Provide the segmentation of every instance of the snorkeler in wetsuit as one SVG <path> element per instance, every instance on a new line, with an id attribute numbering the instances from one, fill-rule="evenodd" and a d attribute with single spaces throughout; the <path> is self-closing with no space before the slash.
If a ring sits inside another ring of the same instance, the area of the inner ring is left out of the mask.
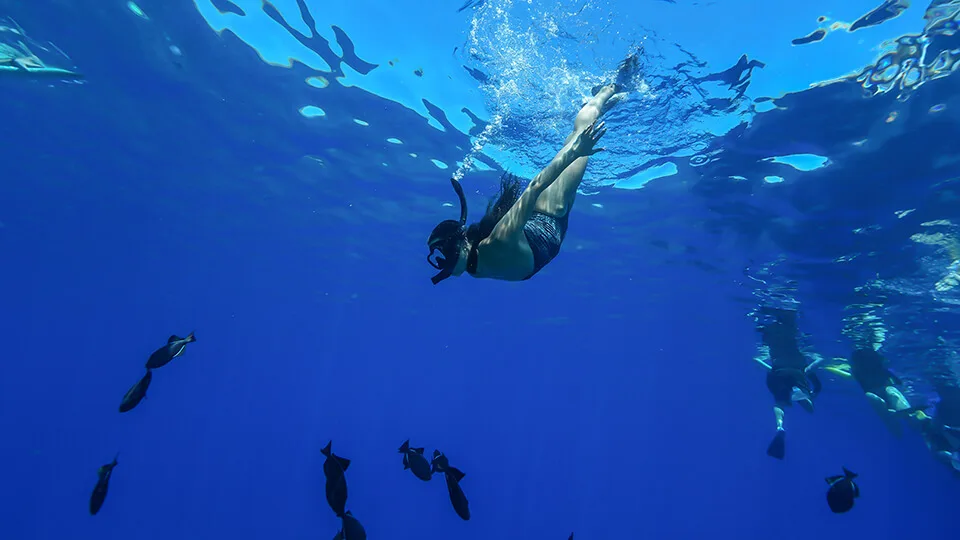
<path id="1" fill-rule="evenodd" d="M 940 380 L 934 382 L 939 399 L 936 405 L 936 411 L 933 417 L 923 415 L 921 433 L 929 449 L 940 462 L 950 467 L 956 474 L 960 475 L 960 389 L 955 382 Z"/>
<path id="2" fill-rule="evenodd" d="M 602 150 L 595 146 L 606 130 L 605 125 L 597 119 L 623 95 L 639 66 L 638 52 L 621 62 L 616 83 L 594 88 L 594 96 L 586 102 L 576 117 L 573 131 L 567 138 L 562 149 L 544 169 L 521 191 L 519 179 L 509 174 L 503 175 L 498 196 L 492 199 L 481 221 L 466 227 L 467 208 L 461 185 L 455 177 L 450 180 L 458 196 L 461 210 L 460 219 L 443 221 L 434 228 L 428 240 L 428 262 L 439 271 L 431 280 L 435 284 L 452 276 L 459 276 L 465 271 L 474 277 L 514 281 L 522 281 L 531 278 L 558 255 L 567 230 L 568 218 L 587 165 L 588 157 Z"/>
<path id="3" fill-rule="evenodd" d="M 899 419 L 918 411 L 917 407 L 912 407 L 907 399 L 896 386 L 904 383 L 888 368 L 884 357 L 872 347 L 868 347 L 854 349 L 849 361 L 849 376 L 853 377 L 861 387 L 871 405 L 884 421 L 888 428 L 897 436 L 902 435 L 902 426 Z"/>
<path id="4" fill-rule="evenodd" d="M 776 435 L 768 447 L 767 454 L 778 459 L 784 459 L 785 449 L 784 409 L 796 402 L 811 414 L 814 410 L 813 401 L 823 386 L 813 370 L 819 362 L 808 363 L 806 358 L 800 350 L 797 339 L 796 312 L 782 309 L 765 309 L 765 313 L 774 317 L 773 321 L 765 324 L 760 328 L 763 338 L 763 343 L 769 350 L 769 364 L 759 359 L 756 360 L 767 368 L 766 384 L 775 401 Z"/>

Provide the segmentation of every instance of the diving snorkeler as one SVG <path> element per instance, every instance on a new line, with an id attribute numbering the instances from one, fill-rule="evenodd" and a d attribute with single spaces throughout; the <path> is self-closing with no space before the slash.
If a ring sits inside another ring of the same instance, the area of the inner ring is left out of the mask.
<path id="1" fill-rule="evenodd" d="M 35 54 L 31 50 L 26 42 L 31 41 L 20 27 L 14 21 L 0 18 L 0 76 L 7 75 L 31 78 L 52 78 L 66 80 L 83 80 L 83 75 L 72 71 L 48 66 Z M 40 49 L 49 50 L 45 47 L 37 45 Z M 9 26 L 2 23 L 8 23 L 13 25 Z M 67 56 L 57 49 L 65 57 Z"/>
<path id="2" fill-rule="evenodd" d="M 629 56 L 620 64 L 616 83 L 594 88 L 594 96 L 586 102 L 576 117 L 573 129 L 559 152 L 543 170 L 533 178 L 521 193 L 520 179 L 508 173 L 502 176 L 499 193 L 488 205 L 486 212 L 480 222 L 466 227 L 467 207 L 462 187 L 455 177 L 450 179 L 460 203 L 460 220 L 444 220 L 434 228 L 428 240 L 428 262 L 440 272 L 431 278 L 434 285 L 451 276 L 460 276 L 464 271 L 476 278 L 489 278 L 510 281 L 522 281 L 531 278 L 558 255 L 567 230 L 569 214 L 585 171 L 589 157 L 604 149 L 595 146 L 606 131 L 605 125 L 597 119 L 624 94 L 639 65 L 638 52 Z"/>
<path id="3" fill-rule="evenodd" d="M 823 386 L 813 370 L 820 362 L 808 363 L 797 342 L 796 311 L 765 308 L 762 312 L 773 317 L 774 321 L 766 323 L 760 328 L 764 344 L 769 350 L 769 364 L 758 358 L 756 360 L 767 369 L 766 384 L 775 401 L 776 434 L 767 450 L 767 454 L 777 459 L 784 459 L 785 449 L 784 409 L 796 402 L 811 414 L 814 410 L 813 401 Z"/>
<path id="4" fill-rule="evenodd" d="M 929 449 L 940 462 L 950 467 L 956 474 L 960 475 L 960 388 L 955 383 L 939 380 L 934 382 L 939 399 L 936 405 L 936 411 L 933 417 L 927 416 L 921 413 L 922 428 L 921 433 Z"/>
<path id="5" fill-rule="evenodd" d="M 897 436 L 902 436 L 902 425 L 899 420 L 922 410 L 924 407 L 913 407 L 897 386 L 904 384 L 888 367 L 884 356 L 871 346 L 855 348 L 847 365 L 833 366 L 825 368 L 840 375 L 853 378 L 857 381 L 871 405 L 884 421 L 890 431 Z"/>

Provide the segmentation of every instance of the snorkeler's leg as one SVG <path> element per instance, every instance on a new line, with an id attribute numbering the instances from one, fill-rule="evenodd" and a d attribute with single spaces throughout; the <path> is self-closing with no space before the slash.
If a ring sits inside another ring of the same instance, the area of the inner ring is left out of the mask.
<path id="1" fill-rule="evenodd" d="M 865 396 L 868 400 L 871 406 L 875 411 L 878 415 L 884 416 L 888 414 L 888 407 L 886 401 L 881 397 L 875 393 L 871 392 L 866 392 Z"/>
<path id="2" fill-rule="evenodd" d="M 960 428 L 953 426 L 945 425 L 943 426 L 944 432 L 944 436 L 950 444 L 955 451 L 960 451 Z"/>
<path id="3" fill-rule="evenodd" d="M 886 401 L 890 410 L 900 412 L 911 408 L 911 405 L 907 399 L 897 387 L 890 385 L 885 388 L 886 397 Z"/>
<path id="4" fill-rule="evenodd" d="M 784 412 L 782 408 L 776 405 L 774 408 L 777 430 L 774 438 L 769 445 L 767 451 L 768 455 L 777 459 L 784 459 L 785 455 L 785 431 L 783 426 L 784 416 Z"/>
<path id="5" fill-rule="evenodd" d="M 884 398 L 873 392 L 866 392 L 865 395 L 874 411 L 880 416 L 889 431 L 896 437 L 901 437 L 903 433 L 903 429 L 898 417 L 894 413 L 892 406 Z"/>
<path id="6" fill-rule="evenodd" d="M 956 452 L 951 452 L 944 450 L 934 452 L 935 458 L 942 463 L 957 472 L 960 472 L 960 455 Z"/>
<path id="7" fill-rule="evenodd" d="M 556 181 L 545 190 L 538 198 L 536 204 L 536 211 L 560 218 L 566 216 L 572 206 L 587 165 L 588 157 L 580 157 L 574 161 L 562 171 Z M 614 93 L 614 85 L 607 85 L 588 101 L 579 112 L 575 120 L 574 129 L 566 139 L 564 144 L 565 148 L 573 143 L 582 131 L 597 121 L 606 103 Z"/>

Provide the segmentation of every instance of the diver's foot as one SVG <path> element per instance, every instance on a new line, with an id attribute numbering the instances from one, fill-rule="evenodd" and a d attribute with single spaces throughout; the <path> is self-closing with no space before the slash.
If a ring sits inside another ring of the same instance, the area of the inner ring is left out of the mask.
<path id="1" fill-rule="evenodd" d="M 600 117 L 605 114 L 617 104 L 627 97 L 626 92 L 615 93 L 615 87 L 611 84 L 600 84 L 593 87 L 593 97 L 583 97 L 583 106 L 585 107 L 592 102 L 600 112 Z"/>
<path id="2" fill-rule="evenodd" d="M 641 69 L 640 60 L 643 50 L 641 46 L 632 52 L 619 64 L 617 76 L 615 82 L 617 92 L 628 92 L 635 89 L 635 79 Z"/>
<path id="3" fill-rule="evenodd" d="M 591 95 L 597 97 L 605 90 L 611 92 L 610 97 L 605 100 L 601 108 L 601 114 L 605 114 L 610 109 L 617 104 L 625 99 L 628 93 L 636 90 L 636 77 L 640 70 L 640 60 L 643 50 L 642 45 L 620 62 L 614 83 L 601 84 L 594 86 L 591 90 Z M 584 100 L 585 105 L 589 98 Z"/>
<path id="4" fill-rule="evenodd" d="M 627 98 L 627 92 L 616 92 L 608 99 L 601 111 L 603 113 L 607 112 L 610 109 L 621 102 Z"/>
<path id="5" fill-rule="evenodd" d="M 614 84 L 596 85 L 592 90 L 592 97 L 585 97 L 582 104 L 585 106 L 593 100 L 597 103 L 601 116 L 605 114 L 612 108 L 623 100 L 626 96 L 626 92 L 616 92 L 616 88 Z"/>
<path id="6" fill-rule="evenodd" d="M 595 86 L 591 89 L 591 96 L 598 97 L 601 92 L 607 89 L 612 95 L 616 94 L 617 90 L 616 85 L 609 83 L 604 84 L 600 84 Z"/>
<path id="7" fill-rule="evenodd" d="M 626 94 L 636 89 L 636 83 L 635 79 L 640 69 L 640 57 L 643 51 L 642 46 L 628 55 L 625 59 L 620 62 L 615 80 L 612 84 L 614 93 L 617 94 Z M 595 96 L 609 84 L 601 84 L 593 87 L 591 93 Z"/>

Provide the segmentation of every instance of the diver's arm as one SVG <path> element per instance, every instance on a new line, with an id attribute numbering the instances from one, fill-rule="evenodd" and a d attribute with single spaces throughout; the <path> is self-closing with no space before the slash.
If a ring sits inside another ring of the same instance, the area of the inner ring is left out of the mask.
<path id="1" fill-rule="evenodd" d="M 580 133 L 571 143 L 564 146 L 560 151 L 542 171 L 534 177 L 515 204 L 510 209 L 495 227 L 490 236 L 494 240 L 505 240 L 520 233 L 534 212 L 538 198 L 549 186 L 553 184 L 564 170 L 579 157 L 588 157 L 604 149 L 594 147 L 606 131 L 604 122 L 592 124 Z"/>
<path id="2" fill-rule="evenodd" d="M 765 345 L 761 345 L 759 348 L 759 354 L 753 357 L 754 360 L 769 371 L 772 370 L 772 364 L 773 362 L 771 354 L 770 356 L 769 346 Z M 770 363 L 764 360 L 764 358 L 769 359 Z"/>
<path id="3" fill-rule="evenodd" d="M 754 357 L 754 360 L 768 370 L 772 370 L 772 366 L 759 357 Z"/>
<path id="4" fill-rule="evenodd" d="M 814 354 L 809 355 L 814 358 L 814 361 L 807 365 L 803 372 L 810 372 L 818 367 L 825 362 L 824 358 L 818 354 L 814 353 Z"/>

